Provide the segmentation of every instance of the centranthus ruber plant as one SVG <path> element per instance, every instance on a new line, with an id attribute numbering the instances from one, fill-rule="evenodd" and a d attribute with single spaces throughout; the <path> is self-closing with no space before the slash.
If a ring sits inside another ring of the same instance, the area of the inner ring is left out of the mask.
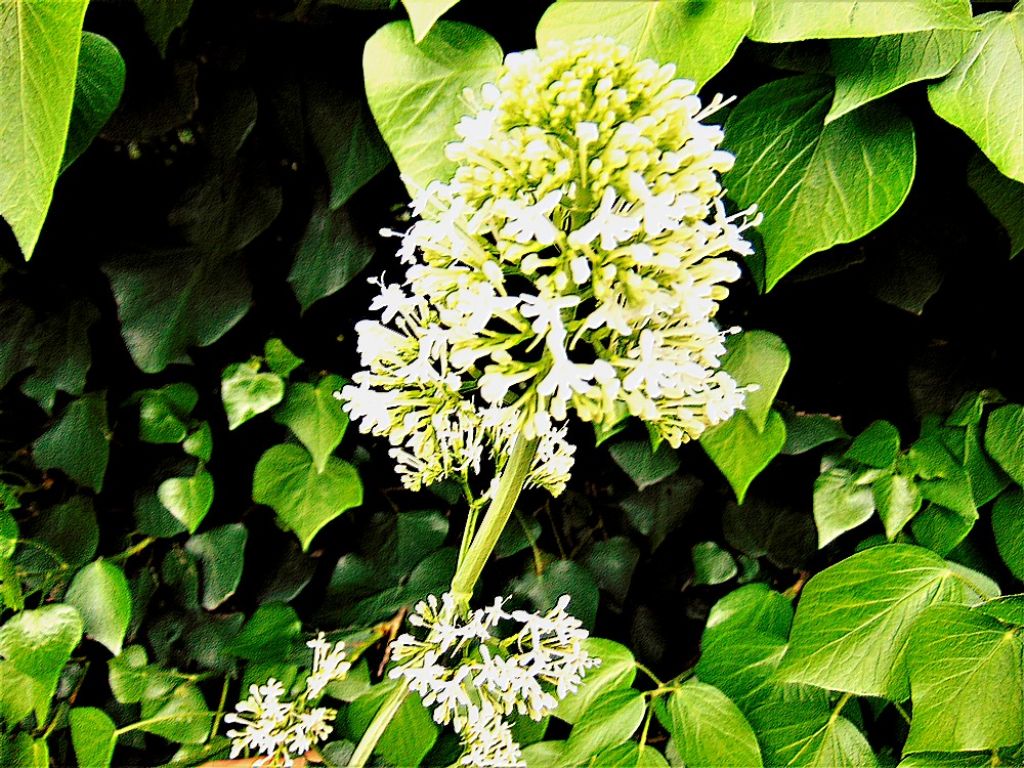
<path id="1" fill-rule="evenodd" d="M 732 167 L 733 156 L 719 149 L 722 128 L 702 123 L 725 103 L 718 97 L 703 106 L 690 81 L 675 78 L 674 66 L 635 60 L 630 50 L 602 37 L 508 56 L 496 82 L 466 96 L 473 110 L 455 126 L 459 139 L 445 150 L 458 167 L 449 182 L 433 181 L 411 204 L 418 221 L 400 236 L 404 281 L 372 280 L 381 290 L 370 306 L 381 318 L 357 324 L 362 370 L 340 394 L 360 430 L 388 438 L 401 481 L 412 490 L 450 478 L 461 482 L 471 506 L 451 592 L 420 605 L 412 621 L 428 630 L 425 638 L 400 637 L 394 648 L 395 675 L 404 682 L 376 716 L 351 762 L 361 767 L 409 688 L 419 693 L 440 722 L 452 722 L 463 738 L 465 765 L 510 765 L 519 761 L 505 715 L 538 716 L 553 709 L 596 662 L 578 644 L 587 635 L 566 612 L 567 597 L 548 615 L 505 614 L 500 599 L 483 612 L 468 609 L 474 586 L 524 486 L 537 486 L 559 495 L 569 479 L 575 449 L 566 436 L 570 413 L 606 431 L 632 414 L 646 422 L 653 436 L 677 447 L 743 408 L 745 391 L 719 366 L 729 332 L 714 321 L 718 306 L 741 271 L 728 254 L 752 251 L 741 233 L 758 220 L 753 209 L 728 214 L 718 175 Z M 509 618 L 523 626 L 510 640 L 496 642 L 489 630 Z M 477 513 L 489 507 L 477 529 Z M 493 470 L 494 482 L 478 480 Z"/>

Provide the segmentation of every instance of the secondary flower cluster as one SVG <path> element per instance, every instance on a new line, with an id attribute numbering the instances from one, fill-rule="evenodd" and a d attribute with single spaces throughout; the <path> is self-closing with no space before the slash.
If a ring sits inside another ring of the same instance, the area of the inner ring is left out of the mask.
<path id="1" fill-rule="evenodd" d="M 407 679 L 410 689 L 420 694 L 424 705 L 433 709 L 433 719 L 440 724 L 452 723 L 465 748 L 460 765 L 483 767 L 525 765 L 506 716 L 516 713 L 540 720 L 556 708 L 559 700 L 576 691 L 588 668 L 598 665 L 600 660 L 588 655 L 581 643 L 589 635 L 577 619 L 565 612 L 570 596 L 562 596 L 554 608 L 544 615 L 518 610 L 508 613 L 503 608 L 505 600 L 497 597 L 491 606 L 462 615 L 452 595 L 446 592 L 439 600 L 433 595 L 418 603 L 408 621 L 425 632 L 423 640 L 406 633 L 394 641 L 391 658 L 399 664 L 390 671 L 390 677 Z M 518 631 L 500 640 L 493 632 L 501 623 L 518 622 Z"/>
<path id="2" fill-rule="evenodd" d="M 329 682 L 345 678 L 351 666 L 346 659 L 344 642 L 338 642 L 332 647 L 321 633 L 307 644 L 314 652 L 311 674 L 306 678 L 305 692 L 292 701 L 284 701 L 285 689 L 279 681 L 271 677 L 263 686 L 251 685 L 249 698 L 237 703 L 234 712 L 225 715 L 224 723 L 244 725 L 243 730 L 229 730 L 226 735 L 233 741 L 230 758 L 234 759 L 244 750 L 250 749 L 263 756 L 253 766 L 291 766 L 294 757 L 305 754 L 312 746 L 328 737 L 333 730 L 332 723 L 337 714 L 335 709 L 309 705 L 319 697 Z"/>
<path id="3" fill-rule="evenodd" d="M 541 447 L 528 481 L 559 494 L 569 476 L 574 448 L 566 442 L 564 424 L 569 411 L 607 430 L 629 415 L 640 417 L 673 447 L 694 438 L 744 405 L 744 389 L 719 368 L 727 333 L 713 321 L 728 284 L 740 277 L 740 268 L 724 254 L 752 252 L 741 232 L 758 221 L 754 209 L 728 214 L 718 175 L 732 167 L 734 157 L 718 148 L 723 130 L 701 122 L 724 105 L 717 97 L 703 108 L 691 81 L 674 79 L 674 66 L 634 60 L 630 50 L 603 37 L 508 56 L 498 81 L 467 97 L 476 110 L 455 127 L 460 140 L 447 146 L 447 156 L 458 164 L 449 183 L 432 182 L 411 206 L 419 220 L 401 236 L 400 261 L 407 266 L 402 284 L 375 280 L 381 291 L 371 305 L 382 317 L 357 324 L 363 369 L 341 395 L 363 431 L 388 436 L 404 483 L 414 489 L 449 476 L 477 473 L 486 455 L 499 463 L 511 435 L 541 438 Z"/>

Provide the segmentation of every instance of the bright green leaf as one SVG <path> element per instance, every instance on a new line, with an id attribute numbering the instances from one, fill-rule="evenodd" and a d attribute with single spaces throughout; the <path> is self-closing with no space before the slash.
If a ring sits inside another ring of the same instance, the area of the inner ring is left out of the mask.
<path id="1" fill-rule="evenodd" d="M 873 750 L 864 735 L 845 717 L 837 716 L 827 720 L 815 731 L 796 740 L 789 746 L 786 765 L 813 768 L 824 766 L 839 768 L 877 768 L 878 762 Z"/>
<path id="2" fill-rule="evenodd" d="M 414 33 L 414 39 L 417 44 L 428 34 L 438 20 L 451 8 L 457 4 L 458 0 L 402 0 L 409 17 Z"/>
<path id="3" fill-rule="evenodd" d="M 1019 6 L 1012 12 L 989 12 L 975 18 L 982 30 L 960 62 L 945 79 L 928 87 L 928 98 L 936 114 L 966 133 L 1004 175 L 1024 183 L 1024 105 L 1024 13 Z"/>
<path id="4" fill-rule="evenodd" d="M 868 466 L 886 470 L 895 464 L 900 452 L 900 435 L 897 429 L 888 421 L 878 420 L 869 425 L 862 433 L 855 438 L 849 449 L 845 452 L 845 457 L 852 459 Z"/>
<path id="5" fill-rule="evenodd" d="M 401 766 L 418 766 L 438 738 L 438 729 L 432 720 L 428 709 L 422 705 L 419 694 L 407 696 L 381 737 L 374 752 L 391 764 Z M 353 735 L 362 735 L 396 683 L 389 682 L 374 686 L 350 705 L 348 712 L 349 726 Z"/>
<path id="6" fill-rule="evenodd" d="M 64 153 L 75 90 L 83 17 L 89 0 L 69 0 L 57 3 L 42 3 L 23 0 L 9 0 L 0 4 L 0 148 L 0 213 L 10 226 L 26 259 L 31 257 L 50 204 Z"/>
<path id="7" fill-rule="evenodd" d="M 758 0 L 754 21 L 748 37 L 759 42 L 783 42 L 822 38 L 870 37 L 935 29 L 973 29 L 969 0 L 904 0 L 900 2 L 860 2 L 856 0 L 833 0 L 810 9 L 802 3 L 789 0 Z"/>
<path id="8" fill-rule="evenodd" d="M 361 505 L 363 494 L 362 485 L 356 470 L 349 464 L 334 457 L 329 457 L 322 472 L 318 472 L 310 454 L 299 446 L 283 444 L 268 449 L 258 462 L 253 479 L 253 500 L 274 509 L 282 521 L 295 532 L 305 550 L 321 528 L 346 510 Z"/>
<path id="9" fill-rule="evenodd" d="M 181 685 L 165 700 L 148 700 L 143 702 L 142 711 L 142 718 L 138 727 L 142 730 L 155 734 L 175 743 L 188 744 L 197 744 L 206 741 L 209 734 L 213 713 L 209 712 L 204 698 L 198 687 L 190 682 Z"/>
<path id="10" fill-rule="evenodd" d="M 162 482 L 157 491 L 158 499 L 163 506 L 192 533 L 196 530 L 211 508 L 214 496 L 214 485 L 212 476 L 205 470 L 199 469 L 193 477 L 170 478 Z"/>
<path id="11" fill-rule="evenodd" d="M 221 395 L 228 421 L 229 429 L 233 430 L 250 419 L 280 403 L 284 396 L 285 387 L 284 380 L 275 373 L 259 373 L 259 361 L 229 365 L 224 371 L 221 378 Z"/>
<path id="12" fill-rule="evenodd" d="M 145 442 L 160 444 L 167 443 L 173 444 L 182 442 L 187 437 L 187 425 L 189 416 L 198 402 L 198 394 L 192 385 L 185 383 L 173 383 L 158 389 L 142 390 L 135 394 L 139 400 L 139 439 Z"/>
<path id="13" fill-rule="evenodd" d="M 618 466 L 629 475 L 640 490 L 655 484 L 673 474 L 680 466 L 678 454 L 666 444 L 660 445 L 656 451 L 652 451 L 649 441 L 627 441 L 616 443 L 609 448 L 609 452 Z"/>
<path id="14" fill-rule="evenodd" d="M 789 650 L 780 672 L 783 680 L 811 684 L 829 689 L 882 697 L 898 702 L 905 701 L 909 694 L 906 666 L 906 652 L 911 626 L 925 608 L 937 602 L 962 602 L 977 598 L 977 592 L 939 556 L 923 548 L 900 544 L 892 544 L 870 548 L 858 553 L 815 575 L 805 585 L 793 624 Z"/>
<path id="15" fill-rule="evenodd" d="M 911 528 L 916 543 L 929 549 L 944 557 L 960 544 L 971 531 L 978 518 L 977 513 L 971 516 L 966 515 L 937 504 L 929 504 L 913 518 Z"/>
<path id="16" fill-rule="evenodd" d="M 201 461 L 208 462 L 212 455 L 212 433 L 208 422 L 203 421 L 183 442 L 182 445 L 183 450 L 189 455 L 199 458 Z"/>
<path id="17" fill-rule="evenodd" d="M 942 77 L 949 73 L 960 59 L 977 33 L 973 31 L 953 29 L 939 29 L 912 33 L 836 41 L 832 43 L 832 53 L 836 76 L 836 93 L 826 119 L 828 123 L 857 108 L 911 83 Z"/>
<path id="18" fill-rule="evenodd" d="M 81 569 L 75 576 L 65 596 L 65 601 L 77 609 L 82 619 L 85 634 L 105 646 L 115 656 L 119 654 L 131 617 L 131 594 L 127 579 L 120 567 L 106 560 L 97 560 Z"/>
<path id="19" fill-rule="evenodd" d="M 729 62 L 750 27 L 754 13 L 754 3 L 747 0 L 666 0 L 651 2 L 624 0 L 612 3 L 589 0 L 564 0 L 550 6 L 537 26 L 537 43 L 542 51 L 556 41 L 568 42 L 596 36 L 607 36 L 633 50 L 638 59 L 652 58 L 660 64 L 675 63 L 677 76 L 695 81 L 698 89 Z"/>
<path id="20" fill-rule="evenodd" d="M 196 557 L 200 564 L 202 571 L 203 590 L 202 605 L 206 610 L 214 610 L 234 594 L 241 579 L 244 560 L 244 552 L 248 533 L 244 525 L 238 524 L 225 525 L 191 537 L 185 544 L 186 550 Z"/>
<path id="21" fill-rule="evenodd" d="M 1024 628 L 1024 593 L 991 599 L 975 607 L 976 610 L 1005 623 L 1018 627 Z"/>
<path id="22" fill-rule="evenodd" d="M 921 509 L 922 500 L 915 483 L 910 479 L 900 474 L 885 474 L 874 482 L 872 489 L 876 508 L 885 528 L 886 535 L 891 541 Z"/>
<path id="23" fill-rule="evenodd" d="M 37 722 L 46 722 L 51 703 L 61 672 L 81 638 L 83 630 L 82 620 L 74 607 L 64 604 L 52 604 L 33 610 L 25 610 L 8 619 L 0 629 L 0 677 L 4 682 L 0 689 L 0 714 L 10 723 L 16 723 L 34 710 Z"/>
<path id="24" fill-rule="evenodd" d="M 194 0 L 135 0 L 143 17 L 147 34 L 156 46 L 162 57 L 166 56 L 169 39 L 174 30 L 182 26 L 187 19 Z"/>
<path id="25" fill-rule="evenodd" d="M 562 758 L 565 765 L 574 765 L 584 762 L 604 750 L 629 740 L 640 725 L 646 712 L 646 704 L 641 692 L 628 688 L 616 688 L 608 691 L 595 699 L 587 710 L 586 717 L 576 723 L 566 743 Z"/>
<path id="26" fill-rule="evenodd" d="M 730 337 L 727 343 L 727 353 L 722 362 L 722 367 L 742 386 L 756 385 L 756 389 L 745 394 L 744 412 L 759 432 L 763 432 L 769 419 L 771 409 L 782 381 L 789 367 L 790 357 L 787 347 L 779 337 L 766 331 L 748 330 Z"/>
<path id="27" fill-rule="evenodd" d="M 1018 635 L 993 618 L 958 605 L 935 605 L 925 611 L 914 625 L 908 655 L 908 666 L 913 697 L 913 719 L 904 752 L 981 750 L 1018 744 L 1024 732 L 1024 645 Z"/>
<path id="28" fill-rule="evenodd" d="M 998 551 L 1004 562 L 1018 579 L 1024 580 L 1024 493 L 1019 488 L 1003 493 L 997 500 L 992 509 L 991 523 Z"/>
<path id="29" fill-rule="evenodd" d="M 576 693 L 572 693 L 562 700 L 553 714 L 558 718 L 570 723 L 576 723 L 589 714 L 594 701 L 608 691 L 620 689 L 630 689 L 637 672 L 635 657 L 627 647 L 609 640 L 590 637 L 584 641 L 584 648 L 591 657 L 602 659 L 598 667 L 588 670 Z"/>
<path id="30" fill-rule="evenodd" d="M 1016 481 L 1018 485 L 1024 485 L 1024 405 L 1005 405 L 990 415 L 984 437 L 985 447 L 991 456 L 1007 474 Z"/>
<path id="31" fill-rule="evenodd" d="M 447 181 L 456 166 L 444 156 L 443 146 L 455 138 L 454 126 L 468 110 L 461 98 L 464 88 L 476 88 L 493 81 L 502 62 L 502 48 L 482 30 L 463 23 L 439 21 L 418 46 L 414 41 L 412 26 L 402 20 L 382 27 L 367 41 L 364 51 L 363 66 L 367 97 L 378 126 L 400 169 L 411 194 L 415 194 L 434 180 Z"/>
<path id="32" fill-rule="evenodd" d="M 976 153 L 969 162 L 967 173 L 968 183 L 1005 230 L 1009 239 L 1009 255 L 1012 259 L 1024 249 L 1024 184 L 1014 181 L 998 171 L 982 153 Z"/>
<path id="33" fill-rule="evenodd" d="M 667 725 L 676 747 L 688 768 L 713 768 L 730 765 L 758 768 L 763 764 L 759 747 L 754 732 L 744 716 L 732 701 L 715 687 L 695 680 L 690 680 L 681 686 L 668 702 L 670 720 Z"/>
<path id="34" fill-rule="evenodd" d="M 700 440 L 701 446 L 727 479 L 741 504 L 752 481 L 779 453 L 786 440 L 785 425 L 780 415 L 775 411 L 770 412 L 763 431 L 758 431 L 756 426 L 743 411 L 737 411 L 727 422 L 706 429 Z"/>
<path id="35" fill-rule="evenodd" d="M 323 472 L 329 458 L 344 436 L 349 420 L 340 403 L 334 396 L 334 392 L 340 389 L 343 383 L 340 377 L 329 375 L 316 384 L 296 383 L 289 385 L 286 398 L 282 406 L 274 412 L 274 418 L 276 422 L 286 425 L 308 450 L 313 459 L 313 464 L 318 472 Z"/>
<path id="36" fill-rule="evenodd" d="M 732 197 L 742 206 L 757 204 L 766 216 L 759 229 L 766 245 L 766 289 L 770 289 L 786 274 L 812 254 L 858 239 L 879 226 L 899 209 L 910 190 L 915 168 L 914 132 L 910 121 L 885 104 L 870 104 L 824 126 L 832 94 L 831 82 L 819 76 L 809 75 L 776 80 L 752 92 L 731 112 L 726 125 L 726 145 L 736 156 L 736 166 L 723 177 Z"/>
<path id="37" fill-rule="evenodd" d="M 859 473 L 855 474 L 843 466 L 835 466 L 820 475 L 814 483 L 813 512 L 818 532 L 818 547 L 824 547 L 844 533 L 857 527 L 870 519 L 876 509 L 871 485 L 862 480 Z"/>
<path id="38" fill-rule="evenodd" d="M 109 768 L 117 738 L 115 724 L 103 710 L 90 707 L 73 707 L 69 714 L 72 742 L 79 765 L 91 768 Z"/>
<path id="39" fill-rule="evenodd" d="M 271 338 L 264 344 L 264 356 L 268 367 L 276 374 L 284 378 L 288 378 L 292 372 L 305 361 L 297 356 L 278 338 Z"/>
<path id="40" fill-rule="evenodd" d="M 85 151 L 118 106 L 124 88 L 125 76 L 125 64 L 117 48 L 107 38 L 85 31 L 82 36 L 74 98 L 66 147 L 60 169 L 61 173 Z"/>
<path id="41" fill-rule="evenodd" d="M 37 466 L 44 469 L 59 468 L 70 478 L 79 484 L 98 492 L 102 490 L 109 454 L 106 397 L 106 392 L 91 392 L 70 403 L 53 426 L 35 442 L 33 452 Z"/>
<path id="42" fill-rule="evenodd" d="M 739 573 L 735 558 L 713 541 L 706 541 L 695 544 L 692 548 L 691 552 L 694 568 L 693 583 L 697 585 L 715 585 L 724 583 L 735 577 Z"/>
<path id="43" fill-rule="evenodd" d="M 124 648 L 120 655 L 110 660 L 108 667 L 109 684 L 116 700 L 121 704 L 138 703 L 145 699 L 162 699 L 168 696 L 181 680 L 176 674 L 155 664 L 148 664 L 145 648 L 139 645 L 131 645 Z"/>

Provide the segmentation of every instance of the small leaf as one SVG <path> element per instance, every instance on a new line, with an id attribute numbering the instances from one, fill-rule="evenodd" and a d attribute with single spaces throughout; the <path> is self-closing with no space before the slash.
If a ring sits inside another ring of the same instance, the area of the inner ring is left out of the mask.
<path id="1" fill-rule="evenodd" d="M 895 464 L 900 452 L 900 435 L 897 429 L 888 421 L 880 420 L 872 423 L 856 438 L 845 454 L 846 458 L 852 459 L 868 466 L 886 470 Z"/>
<path id="2" fill-rule="evenodd" d="M 182 443 L 182 447 L 186 454 L 199 458 L 203 462 L 209 462 L 212 455 L 212 433 L 208 422 L 203 421 Z"/>
<path id="3" fill-rule="evenodd" d="M 282 521 L 296 533 L 305 551 L 316 534 L 322 527 L 345 511 L 362 503 L 363 493 L 362 484 L 356 471 L 350 464 L 329 456 L 322 472 L 318 472 L 310 454 L 302 448 L 294 445 L 281 444 L 268 449 L 258 462 L 253 479 L 253 500 L 274 509 Z"/>
<path id="4" fill-rule="evenodd" d="M 110 660 L 108 667 L 109 684 L 116 700 L 122 704 L 137 703 L 147 699 L 165 699 L 180 682 L 180 678 L 170 671 L 162 668 L 155 664 L 148 664 L 145 648 L 138 645 L 127 646 L 117 657 Z"/>
<path id="5" fill-rule="evenodd" d="M 1012 12 L 993 12 L 981 14 L 974 19 L 982 28 L 968 51 L 945 79 L 928 87 L 928 98 L 937 115 L 965 132 L 1004 175 L 1024 183 L 1024 143 L 1019 139 L 1024 133 L 1024 57 L 1020 56 L 1024 35 L 1024 14 L 1017 8 Z"/>
<path id="6" fill-rule="evenodd" d="M 763 431 L 758 431 L 757 427 L 743 411 L 738 411 L 728 421 L 707 429 L 700 439 L 701 446 L 727 479 L 734 491 L 738 501 L 742 504 L 750 484 L 781 450 L 786 438 L 786 429 L 781 416 L 775 411 L 770 412 Z"/>
<path id="7" fill-rule="evenodd" d="M 429 32 L 437 21 L 451 8 L 457 4 L 458 0 L 401 0 L 408 14 L 413 29 L 415 42 L 419 44 Z"/>
<path id="8" fill-rule="evenodd" d="M 858 0 L 833 0 L 817 9 L 815 13 L 805 13 L 805 9 L 787 0 L 758 0 L 756 13 L 749 38 L 761 42 L 783 42 L 823 38 L 857 38 L 936 29 L 973 29 L 969 0 L 909 0 L 891 5 L 858 2 Z"/>
<path id="9" fill-rule="evenodd" d="M 334 392 L 341 388 L 343 380 L 336 376 L 327 376 L 315 385 L 304 383 L 289 384 L 286 398 L 282 406 L 274 412 L 274 420 L 287 426 L 310 452 L 317 472 L 323 472 L 329 458 L 344 436 L 349 420 L 340 403 L 334 396 Z"/>
<path id="10" fill-rule="evenodd" d="M 656 451 L 651 451 L 650 441 L 627 441 L 613 444 L 608 451 L 618 466 L 627 473 L 641 491 L 673 474 L 680 466 L 678 454 L 666 444 L 661 444 Z"/>
<path id="11" fill-rule="evenodd" d="M 990 212 L 999 222 L 1005 230 L 1009 239 L 1009 255 L 1011 259 L 1024 250 L 1024 184 L 1013 180 L 999 172 L 981 153 L 977 153 L 969 161 L 967 175 L 968 184 L 985 204 Z"/>
<path id="12" fill-rule="evenodd" d="M 735 577 L 738 573 L 738 568 L 736 562 L 732 556 L 713 541 L 706 541 L 694 545 L 691 550 L 694 569 L 693 583 L 697 585 L 715 585 L 724 583 Z"/>
<path id="13" fill-rule="evenodd" d="M 885 528 L 886 536 L 892 541 L 921 508 L 922 499 L 915 483 L 910 479 L 900 474 L 886 474 L 876 480 L 872 486 L 875 505 Z"/>
<path id="14" fill-rule="evenodd" d="M 219 527 L 191 537 L 185 544 L 186 550 L 197 558 L 202 568 L 203 586 L 202 606 L 207 610 L 214 610 L 232 596 L 240 583 L 244 560 L 244 552 L 247 539 L 247 528 L 239 523 Z"/>
<path id="15" fill-rule="evenodd" d="M 60 169 L 61 173 L 85 151 L 110 117 L 119 104 L 125 83 L 125 64 L 116 46 L 104 37 L 85 31 L 82 36 L 73 104 L 67 141 Z"/>
<path id="16" fill-rule="evenodd" d="M 859 526 L 871 518 L 875 510 L 875 505 L 872 487 L 861 480 L 860 476 L 841 466 L 835 466 L 820 475 L 814 483 L 813 512 L 818 532 L 818 547 L 822 548 L 843 534 Z"/>
<path id="17" fill-rule="evenodd" d="M 221 395 L 228 421 L 229 429 L 233 430 L 250 419 L 280 403 L 284 396 L 285 387 L 283 379 L 275 373 L 259 373 L 259 361 L 229 365 L 224 371 L 221 378 Z"/>
<path id="18" fill-rule="evenodd" d="M 267 364 L 271 371 L 283 378 L 287 378 L 295 369 L 301 365 L 304 361 L 296 355 L 278 338 L 271 338 L 264 344 L 264 355 Z"/>
<path id="19" fill-rule="evenodd" d="M 1024 485 L 1024 405 L 1007 405 L 998 409 L 990 415 L 984 437 L 985 447 L 988 452 L 1004 471 L 1020 485 Z"/>
<path id="20" fill-rule="evenodd" d="M 726 124 L 726 142 L 736 157 L 736 166 L 722 177 L 737 203 L 745 207 L 756 203 L 766 216 L 759 229 L 766 247 L 766 289 L 771 289 L 780 279 L 809 256 L 839 244 L 855 241 L 888 220 L 900 208 L 910 189 L 914 174 L 916 153 L 912 123 L 886 104 L 870 104 L 826 125 L 824 121 L 833 96 L 829 80 L 813 74 L 774 81 L 753 91 L 731 113 Z M 774 136 L 772 146 L 766 150 L 764 136 Z M 829 3 L 828 10 L 845 3 Z"/>
<path id="21" fill-rule="evenodd" d="M 614 3 L 582 0 L 564 1 L 550 5 L 537 26 L 537 42 L 542 51 L 556 41 L 568 42 L 596 36 L 607 36 L 634 51 L 637 59 L 653 59 L 660 64 L 675 64 L 677 76 L 695 81 L 698 89 L 729 62 L 750 27 L 754 14 L 754 3 L 747 0 L 705 0 L 701 2 L 650 2 L 621 0 Z"/>
<path id="22" fill-rule="evenodd" d="M 139 439 L 147 442 L 159 444 L 173 444 L 182 442 L 187 437 L 187 422 L 198 401 L 198 394 L 192 385 L 185 383 L 173 383 L 158 389 L 142 390 L 135 394 L 139 401 Z"/>
<path id="23" fill-rule="evenodd" d="M 576 723 L 588 715 L 595 700 L 608 691 L 631 688 L 637 672 L 636 662 L 632 653 L 627 647 L 609 640 L 591 637 L 583 641 L 583 647 L 590 656 L 601 659 L 601 664 L 597 667 L 588 670 L 577 692 L 570 694 L 562 700 L 553 714 L 558 718 L 570 723 Z"/>
<path id="24" fill-rule="evenodd" d="M 91 768 L 109 768 L 111 763 L 117 738 L 116 729 L 113 722 L 103 710 L 90 707 L 75 707 L 70 710 L 69 716 L 72 742 L 79 765 Z"/>
<path id="25" fill-rule="evenodd" d="M 826 414 L 808 414 L 780 408 L 786 428 L 786 441 L 781 452 L 786 455 L 798 455 L 839 439 L 848 439 L 849 435 L 842 426 L 840 419 Z"/>
<path id="26" fill-rule="evenodd" d="M 585 718 L 577 722 L 569 736 L 562 755 L 563 765 L 577 765 L 608 748 L 626 742 L 639 727 L 646 712 L 646 706 L 642 692 L 628 688 L 616 688 L 596 698 L 588 709 Z"/>
<path id="27" fill-rule="evenodd" d="M 685 683 L 672 695 L 668 705 L 669 721 L 666 725 L 678 751 L 688 768 L 714 768 L 730 765 L 758 768 L 763 765 L 761 754 L 754 732 L 742 713 L 730 699 L 713 686 L 691 679 Z"/>
<path id="28" fill-rule="evenodd" d="M 445 157 L 443 146 L 455 138 L 455 124 L 468 111 L 461 99 L 464 88 L 478 88 L 488 82 L 493 82 L 502 62 L 502 49 L 488 34 L 470 25 L 447 21 L 439 21 L 419 45 L 415 44 L 411 24 L 400 21 L 385 25 L 368 40 L 364 49 L 363 66 L 367 98 L 376 122 L 401 171 L 407 187 L 413 195 L 434 180 L 448 181 L 456 164 Z"/>
<path id="29" fill-rule="evenodd" d="M 120 654 L 122 645 L 131 617 L 131 594 L 127 579 L 120 567 L 106 560 L 97 560 L 81 569 L 74 577 L 65 597 L 67 603 L 77 608 L 83 622 L 85 634 L 103 645 L 115 655 Z"/>
<path id="30" fill-rule="evenodd" d="M 207 710 L 207 705 L 198 687 L 191 683 L 181 684 L 166 700 L 148 700 L 143 702 L 139 729 L 162 737 L 174 743 L 187 744 L 202 744 L 208 737 L 213 714 Z"/>
<path id="31" fill-rule="evenodd" d="M 756 390 L 745 393 L 744 412 L 759 432 L 763 432 L 769 419 L 772 406 L 782 381 L 788 369 L 790 361 L 789 351 L 783 341 L 774 334 L 759 330 L 748 330 L 730 337 L 727 343 L 727 353 L 722 362 L 722 367 L 742 386 L 756 385 Z"/>
<path id="32" fill-rule="evenodd" d="M 40 468 L 59 468 L 74 481 L 97 492 L 102 490 L 109 454 L 106 400 L 106 392 L 93 392 L 82 396 L 69 404 L 55 424 L 35 442 L 33 452 L 36 463 Z"/>
<path id="33" fill-rule="evenodd" d="M 1018 579 L 1024 580 L 1024 493 L 1019 488 L 1003 493 L 993 505 L 991 523 L 998 551 L 1005 564 Z"/>
<path id="34" fill-rule="evenodd" d="M 212 505 L 214 494 L 214 485 L 212 476 L 205 470 L 199 469 L 193 477 L 182 477 L 166 479 L 158 488 L 157 495 L 161 504 L 192 533 L 199 527 Z"/>
<path id="35" fill-rule="evenodd" d="M 913 719 L 904 752 L 985 750 L 1018 744 L 1024 731 L 1024 646 L 1017 634 L 993 618 L 958 605 L 934 605 L 925 611 L 914 625 L 908 655 L 908 665 L 913 696 Z"/>

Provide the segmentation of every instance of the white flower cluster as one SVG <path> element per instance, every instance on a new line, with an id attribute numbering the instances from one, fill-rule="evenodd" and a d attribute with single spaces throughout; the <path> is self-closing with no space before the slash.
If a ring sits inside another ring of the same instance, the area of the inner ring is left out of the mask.
<path id="1" fill-rule="evenodd" d="M 237 703 L 234 712 L 225 715 L 224 723 L 244 725 L 243 730 L 229 730 L 226 735 L 232 740 L 231 760 L 235 758 L 244 750 L 252 750 L 263 756 L 251 764 L 255 766 L 291 766 L 294 757 L 305 754 L 312 746 L 328 737 L 334 729 L 332 723 L 337 713 L 331 708 L 309 706 L 309 702 L 318 698 L 328 683 L 345 678 L 351 666 L 346 659 L 344 642 L 338 642 L 332 647 L 322 632 L 307 644 L 314 652 L 311 674 L 306 678 L 306 690 L 293 701 L 282 701 L 286 691 L 280 682 L 271 677 L 263 686 L 251 685 L 249 698 Z"/>
<path id="2" fill-rule="evenodd" d="M 503 608 L 505 600 L 497 597 L 491 606 L 462 616 L 450 592 L 438 598 L 432 595 L 417 604 L 408 621 L 425 632 L 423 640 L 405 633 L 392 644 L 392 659 L 399 664 L 390 671 L 390 677 L 407 679 L 410 689 L 420 694 L 424 705 L 433 709 L 433 719 L 440 724 L 451 723 L 462 739 L 464 754 L 459 764 L 481 768 L 493 766 L 522 766 L 521 753 L 506 716 L 516 713 L 540 720 L 556 708 L 559 700 L 576 691 L 588 668 L 598 665 L 600 660 L 588 655 L 582 644 L 588 634 L 577 619 L 565 612 L 570 596 L 562 596 L 554 608 L 544 615 L 518 610 L 508 613 Z M 501 622 L 516 622 L 521 626 L 517 632 L 501 640 L 492 633 Z"/>
<path id="3" fill-rule="evenodd" d="M 363 432 L 389 436 L 404 484 L 413 489 L 449 476 L 476 473 L 486 455 L 499 463 L 510 436 L 520 433 L 542 440 L 529 482 L 561 492 L 574 459 L 563 426 L 569 410 L 606 429 L 630 415 L 642 418 L 673 447 L 696 437 L 743 406 L 745 390 L 719 368 L 727 333 L 713 321 L 728 284 L 741 275 L 728 253 L 752 253 L 741 232 L 758 222 L 754 209 L 727 214 L 718 175 L 732 167 L 733 156 L 718 149 L 722 128 L 700 122 L 725 104 L 719 97 L 703 108 L 691 82 L 674 78 L 674 66 L 634 60 L 630 50 L 603 38 L 509 55 L 498 81 L 467 97 L 476 109 L 455 128 L 461 140 L 446 147 L 457 167 L 449 183 L 432 182 L 411 206 L 419 220 L 403 235 L 399 256 L 406 269 L 402 284 L 375 280 L 381 291 L 371 305 L 382 317 L 357 324 L 362 366 L 341 396 Z"/>

